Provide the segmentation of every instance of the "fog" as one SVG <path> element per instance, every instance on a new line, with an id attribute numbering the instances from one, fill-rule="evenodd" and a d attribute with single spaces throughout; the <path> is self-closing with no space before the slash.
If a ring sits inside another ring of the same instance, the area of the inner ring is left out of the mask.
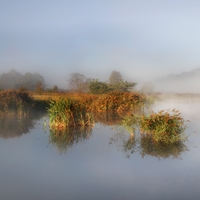
<path id="1" fill-rule="evenodd" d="M 55 84 L 64 89 L 68 87 L 67 81 L 72 73 L 79 73 L 83 74 L 88 78 L 94 78 L 103 81 L 107 81 L 112 70 L 119 71 L 122 75 L 123 79 L 128 81 L 137 82 L 137 90 L 144 82 L 151 81 L 155 83 L 155 90 L 161 91 L 166 90 L 170 92 L 178 91 L 183 92 L 200 92 L 193 86 L 198 84 L 198 78 L 194 80 L 188 79 L 185 84 L 181 81 L 164 81 L 157 81 L 163 79 L 170 74 L 179 74 L 193 70 L 200 66 L 200 59 L 199 55 L 200 49 L 199 35 L 200 31 L 199 19 L 200 15 L 199 10 L 200 2 L 195 0 L 187 1 L 159 1 L 155 0 L 151 1 L 138 1 L 134 0 L 116 1 L 112 0 L 95 2 L 88 0 L 83 2 L 79 0 L 71 1 L 60 0 L 59 2 L 53 1 L 26 1 L 22 0 L 16 1 L 13 0 L 0 2 L 0 37 L 1 41 L 0 52 L 0 74 L 14 69 L 23 74 L 28 72 L 41 74 L 45 79 L 46 84 L 50 87 Z"/>

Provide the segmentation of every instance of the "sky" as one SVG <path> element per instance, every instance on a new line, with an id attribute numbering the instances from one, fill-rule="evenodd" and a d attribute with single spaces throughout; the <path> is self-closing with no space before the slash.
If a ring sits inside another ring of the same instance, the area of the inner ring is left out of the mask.
<path id="1" fill-rule="evenodd" d="M 180 73 L 192 70 L 200 66 L 200 22 L 200 1 L 194 0 L 102 0 L 36 0 L 32 1 L 22 0 L 0 0 L 0 73 L 7 72 L 14 69 L 22 73 L 28 72 L 39 73 L 44 76 L 48 83 L 66 86 L 71 73 L 82 73 L 88 78 L 93 78 L 105 81 L 108 80 L 110 75 L 113 70 L 120 72 L 125 80 L 136 82 L 144 81 L 148 81 L 158 76 L 162 76 L 172 73 Z"/>

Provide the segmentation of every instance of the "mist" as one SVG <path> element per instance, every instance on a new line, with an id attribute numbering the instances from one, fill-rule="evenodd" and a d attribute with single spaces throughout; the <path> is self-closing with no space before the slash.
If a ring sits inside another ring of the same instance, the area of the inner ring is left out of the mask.
<path id="1" fill-rule="evenodd" d="M 191 1 L 185 2 L 179 1 L 175 2 L 169 1 L 123 1 L 107 1 L 103 0 L 100 2 L 83 1 L 77 0 L 72 2 L 62 0 L 58 2 L 49 1 L 48 5 L 45 1 L 26 2 L 23 0 L 16 1 L 15 0 L 2 2 L 0 8 L 1 15 L 0 22 L 0 36 L 1 40 L 0 53 L 0 74 L 8 72 L 13 69 L 23 74 L 27 72 L 40 74 L 44 77 L 46 85 L 50 87 L 57 84 L 59 88 L 67 89 L 68 85 L 67 81 L 72 73 L 79 73 L 83 74 L 88 78 L 98 79 L 102 81 L 107 81 L 111 72 L 114 70 L 120 72 L 124 80 L 130 81 L 139 83 L 136 87 L 139 91 L 141 85 L 146 82 L 151 81 L 155 84 L 155 91 L 172 92 L 199 92 L 195 85 L 198 84 L 198 78 L 181 81 L 160 81 L 170 74 L 180 74 L 183 72 L 188 72 L 199 67 L 200 63 L 199 53 L 200 49 L 199 35 L 200 31 L 199 20 L 200 14 L 198 8 L 200 3 L 196 1 Z"/>

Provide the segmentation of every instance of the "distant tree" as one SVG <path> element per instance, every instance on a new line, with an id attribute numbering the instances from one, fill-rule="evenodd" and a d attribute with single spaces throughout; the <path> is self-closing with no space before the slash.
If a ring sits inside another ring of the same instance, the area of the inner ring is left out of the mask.
<path id="1" fill-rule="evenodd" d="M 91 81 L 89 85 L 89 89 L 90 93 L 96 94 L 100 94 L 105 93 L 109 91 L 108 85 L 104 82 L 97 81 L 99 80 L 97 79 L 93 79 L 95 80 Z"/>
<path id="2" fill-rule="evenodd" d="M 32 91 L 36 89 L 37 86 L 38 88 L 38 83 L 42 83 L 40 84 L 45 85 L 45 83 L 44 79 L 40 74 L 36 73 L 33 74 L 28 72 L 24 75 L 23 84 L 23 85 L 27 85 L 25 86 L 29 89 L 27 90 L 32 90 Z"/>
<path id="3" fill-rule="evenodd" d="M 151 81 L 143 83 L 143 85 L 141 87 L 140 91 L 145 94 L 152 94 L 154 91 L 155 86 L 154 86 L 153 82 L 149 82 Z"/>
<path id="4" fill-rule="evenodd" d="M 2 88 L 5 89 L 17 89 L 22 85 L 23 75 L 15 70 L 13 69 L 7 73 L 3 73 L 0 77 L 0 81 L 2 85 Z"/>
<path id="5" fill-rule="evenodd" d="M 56 85 L 54 85 L 52 91 L 56 93 L 57 91 L 58 93 L 58 86 Z"/>
<path id="6" fill-rule="evenodd" d="M 87 78 L 83 84 L 82 91 L 86 93 L 89 92 L 89 88 L 90 82 L 94 81 L 93 80 L 92 78 Z"/>
<path id="7" fill-rule="evenodd" d="M 86 78 L 83 74 L 77 73 L 73 73 L 72 72 L 71 77 L 69 80 L 69 85 L 70 89 L 71 89 L 78 92 L 83 92 L 83 86 L 86 79 Z"/>
<path id="8" fill-rule="evenodd" d="M 35 89 L 36 93 L 41 94 L 42 94 L 42 93 L 44 90 L 44 84 L 42 82 L 39 82 L 36 84 L 36 88 Z"/>
<path id="9" fill-rule="evenodd" d="M 118 85 L 120 86 L 118 86 L 119 90 L 124 91 L 122 92 L 127 92 L 134 88 L 134 87 L 138 84 L 134 82 L 122 81 L 121 82 L 120 81 Z"/>
<path id="10" fill-rule="evenodd" d="M 112 72 L 109 78 L 109 84 L 114 85 L 118 84 L 119 82 L 123 81 L 121 73 L 116 71 L 112 71 Z"/>
<path id="11" fill-rule="evenodd" d="M 25 92 L 29 90 L 24 86 L 20 86 L 19 89 L 20 91 Z"/>
<path id="12" fill-rule="evenodd" d="M 2 89 L 18 89 L 23 86 L 25 87 L 29 90 L 35 90 L 35 88 L 38 82 L 42 82 L 44 85 L 44 79 L 40 74 L 36 73 L 32 74 L 28 72 L 24 75 L 23 75 L 15 70 L 13 69 L 7 73 L 4 73 L 0 75 L 0 81 Z"/>

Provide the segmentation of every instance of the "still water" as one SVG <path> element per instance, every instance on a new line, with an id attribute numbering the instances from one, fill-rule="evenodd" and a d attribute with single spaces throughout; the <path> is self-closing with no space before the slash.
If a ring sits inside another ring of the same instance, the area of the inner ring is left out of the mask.
<path id="1" fill-rule="evenodd" d="M 183 117 L 191 121 L 188 125 L 186 133 L 189 137 L 182 147 L 165 149 L 155 149 L 150 146 L 146 145 L 145 141 L 138 142 L 137 139 L 133 140 L 126 131 L 121 132 L 118 127 L 109 126 L 98 122 L 92 130 L 84 130 L 76 136 L 72 138 L 64 138 L 65 142 L 55 141 L 48 127 L 44 128 L 45 116 L 37 116 L 31 120 L 24 121 L 20 119 L 8 121 L 4 120 L 0 122 L 0 156 L 1 160 L 0 169 L 0 200 L 42 200 L 46 199 L 51 200 L 86 200 L 90 199 L 101 200 L 129 200 L 133 199 L 140 200 L 167 200 L 171 199 L 192 200 L 200 200 L 200 119 L 199 115 L 200 111 L 200 103 L 196 102 L 187 102 L 187 103 L 171 101 L 156 103 L 154 110 L 168 109 L 178 108 L 181 112 Z"/>

